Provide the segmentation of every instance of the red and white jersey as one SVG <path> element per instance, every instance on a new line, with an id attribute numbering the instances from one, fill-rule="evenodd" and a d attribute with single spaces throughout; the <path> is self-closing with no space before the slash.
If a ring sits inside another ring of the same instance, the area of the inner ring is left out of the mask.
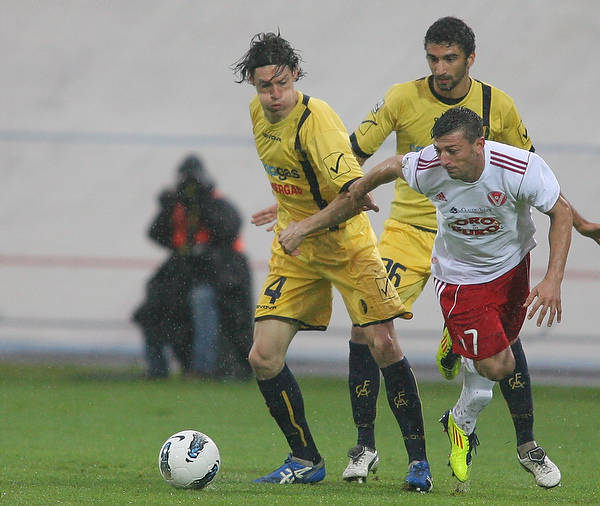
<path id="1" fill-rule="evenodd" d="M 450 284 L 478 284 L 493 280 L 515 267 L 536 244 L 534 238 L 535 228 L 531 214 L 531 206 L 545 213 L 553 207 L 560 194 L 559 184 L 552 171 L 541 157 L 531 152 L 493 141 L 484 141 L 485 165 L 480 177 L 475 183 L 451 179 L 440 163 L 432 144 L 419 152 L 408 153 L 403 159 L 403 175 L 410 187 L 429 198 L 436 208 L 438 228 L 431 259 L 431 272 L 437 278 Z"/>

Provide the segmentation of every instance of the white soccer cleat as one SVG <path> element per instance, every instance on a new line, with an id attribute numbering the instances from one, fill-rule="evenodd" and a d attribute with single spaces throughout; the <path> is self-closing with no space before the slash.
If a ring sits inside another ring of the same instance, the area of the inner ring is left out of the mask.
<path id="1" fill-rule="evenodd" d="M 342 476 L 345 481 L 355 481 L 362 483 L 366 481 L 369 472 L 375 473 L 377 469 L 379 462 L 378 454 L 376 450 L 360 445 L 356 445 L 347 452 L 350 459 L 349 463 L 344 471 Z"/>
<path id="2" fill-rule="evenodd" d="M 561 474 L 559 469 L 547 456 L 544 450 L 539 445 L 537 447 L 527 452 L 527 456 L 522 459 L 518 456 L 519 462 L 526 470 L 534 475 L 537 485 L 546 488 L 551 488 L 560 484 L 561 480 Z"/>

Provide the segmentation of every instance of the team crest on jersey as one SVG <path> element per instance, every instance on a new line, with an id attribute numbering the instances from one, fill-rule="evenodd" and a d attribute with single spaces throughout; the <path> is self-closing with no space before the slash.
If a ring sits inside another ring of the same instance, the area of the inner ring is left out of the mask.
<path id="1" fill-rule="evenodd" d="M 490 203 L 497 207 L 501 206 L 505 203 L 507 199 L 506 195 L 502 192 L 498 191 L 492 191 L 487 194 L 487 197 Z"/>
<path id="2" fill-rule="evenodd" d="M 351 169 L 346 160 L 343 152 L 333 152 L 326 156 L 323 160 L 328 169 L 330 177 L 335 180 L 338 177 L 351 171 Z"/>
<path id="3" fill-rule="evenodd" d="M 434 200 L 443 202 L 447 202 L 447 198 L 445 196 L 443 192 L 439 192 L 438 194 L 434 196 Z"/>

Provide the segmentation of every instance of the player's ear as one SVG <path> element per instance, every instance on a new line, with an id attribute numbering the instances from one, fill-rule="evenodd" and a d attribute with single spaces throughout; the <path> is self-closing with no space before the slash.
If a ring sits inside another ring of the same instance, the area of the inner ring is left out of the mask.
<path id="1" fill-rule="evenodd" d="M 481 151 L 483 151 L 485 143 L 485 140 L 483 136 L 478 138 L 477 138 L 475 142 L 475 146 L 476 150 Z"/>
<path id="2" fill-rule="evenodd" d="M 298 68 L 294 68 L 296 69 L 292 70 L 292 74 L 293 80 L 294 82 L 298 80 L 299 71 Z"/>
<path id="3" fill-rule="evenodd" d="M 470 70 L 470 68 L 473 64 L 475 60 L 476 54 L 475 56 L 475 51 L 468 56 L 466 62 L 467 62 L 467 66 Z"/>

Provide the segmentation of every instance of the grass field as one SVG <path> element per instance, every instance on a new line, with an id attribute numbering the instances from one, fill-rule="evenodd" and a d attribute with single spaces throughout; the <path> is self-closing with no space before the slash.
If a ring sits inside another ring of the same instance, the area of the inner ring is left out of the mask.
<path id="1" fill-rule="evenodd" d="M 327 466 L 327 479 L 315 486 L 253 485 L 250 480 L 280 465 L 288 452 L 285 442 L 269 415 L 255 383 L 230 383 L 175 379 L 152 383 L 141 379 L 141 370 L 73 366 L 0 364 L 0 427 L 1 441 L 0 504 L 168 504 L 299 505 L 326 504 L 355 505 L 402 504 L 600 504 L 600 440 L 597 422 L 600 417 L 600 388 L 534 387 L 536 409 L 536 436 L 562 470 L 563 485 L 549 491 L 536 487 L 532 476 L 523 471 L 516 460 L 513 427 L 499 390 L 479 421 L 478 432 L 481 445 L 474 461 L 469 492 L 456 494 L 447 464 L 448 442 L 436 419 L 455 402 L 460 386 L 455 383 L 420 383 L 430 460 L 435 486 L 428 496 L 404 491 L 400 488 L 406 469 L 406 454 L 384 398 L 380 396 L 377 441 L 381 462 L 378 478 L 361 485 L 344 483 L 340 476 L 347 462 L 346 451 L 354 442 L 355 432 L 351 419 L 346 383 L 341 379 L 300 378 L 311 428 Z M 189 427 L 209 434 L 219 446 L 223 465 L 213 484 L 201 491 L 173 489 L 162 480 L 157 467 L 157 455 L 163 441 L 175 432 Z"/>

